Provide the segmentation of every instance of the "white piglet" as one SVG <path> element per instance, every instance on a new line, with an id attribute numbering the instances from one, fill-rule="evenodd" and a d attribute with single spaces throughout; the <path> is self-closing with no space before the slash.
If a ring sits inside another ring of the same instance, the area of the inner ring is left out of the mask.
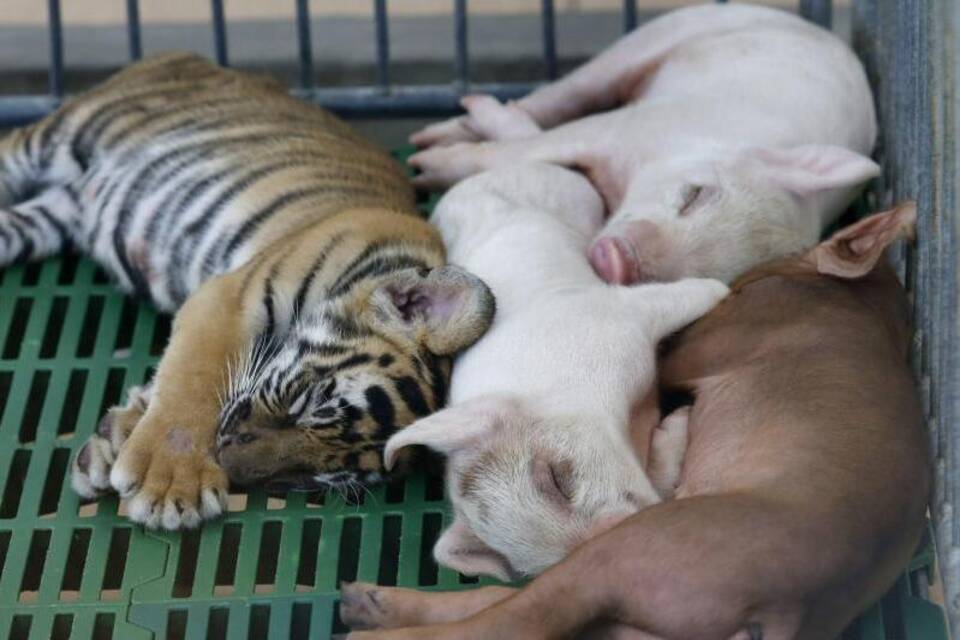
<path id="1" fill-rule="evenodd" d="M 444 187 L 472 173 L 524 159 L 555 163 L 585 171 L 604 198 L 610 219 L 589 250 L 590 261 L 602 279 L 622 284 L 696 276 L 731 280 L 751 266 L 811 246 L 879 169 L 868 157 L 876 138 L 876 121 L 871 93 L 863 68 L 851 50 L 836 36 L 794 15 L 772 9 L 741 5 L 704 5 L 674 11 L 645 24 L 566 77 L 506 106 L 485 95 L 464 98 L 468 115 L 431 126 L 410 138 L 424 149 L 409 160 L 423 172 L 416 180 L 425 187 Z"/>
<path id="2" fill-rule="evenodd" d="M 507 579 L 536 574 L 563 558 L 574 546 L 660 499 L 643 466 L 651 440 L 658 459 L 677 461 L 685 447 L 685 434 L 655 428 L 657 413 L 641 411 L 655 378 L 655 348 L 660 339 L 703 315 L 728 293 L 727 287 L 714 279 L 689 279 L 674 283 L 621 287 L 603 283 L 593 272 L 583 253 L 602 221 L 603 204 L 585 177 L 555 165 L 521 164 L 487 172 L 464 181 L 442 197 L 433 218 L 447 245 L 449 260 L 482 278 L 494 292 L 498 310 L 492 327 L 480 341 L 457 360 L 451 383 L 449 407 L 404 429 L 387 441 L 385 459 L 388 468 L 400 448 L 422 444 L 447 456 L 447 489 L 456 515 L 437 543 L 433 553 L 440 563 L 468 574 L 488 574 Z M 661 479 L 667 491 L 671 478 Z"/>

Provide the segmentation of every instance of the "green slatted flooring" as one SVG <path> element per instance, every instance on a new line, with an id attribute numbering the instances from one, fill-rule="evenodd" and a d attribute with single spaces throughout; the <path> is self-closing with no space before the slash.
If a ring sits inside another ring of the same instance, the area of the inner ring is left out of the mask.
<path id="1" fill-rule="evenodd" d="M 117 293 L 91 262 L 71 256 L 7 270 L 0 277 L 0 603 L 0 638 L 86 638 L 233 637 L 326 637 L 334 627 L 338 581 L 361 579 L 385 583 L 456 588 L 466 582 L 453 572 L 436 568 L 429 552 L 446 519 L 441 476 L 417 475 L 400 484 L 350 496 L 295 493 L 282 498 L 258 492 L 231 495 L 231 512 L 200 530 L 178 534 L 148 532 L 126 521 L 114 497 L 83 507 L 69 487 L 68 466 L 73 452 L 92 431 L 104 409 L 119 400 L 125 387 L 145 381 L 157 360 L 168 331 L 169 320 Z"/>
<path id="2" fill-rule="evenodd" d="M 0 639 L 285 638 L 324 638 L 343 629 L 336 616 L 337 583 L 354 579 L 441 589 L 469 588 L 477 582 L 436 566 L 429 551 L 448 518 L 440 475 L 419 474 L 400 484 L 352 496 L 305 494 L 271 497 L 261 492 L 231 495 L 231 512 L 199 531 L 174 534 L 149 532 L 126 521 L 116 498 L 107 498 L 94 505 L 81 506 L 69 486 L 68 467 L 72 454 L 92 432 L 105 408 L 119 401 L 125 388 L 148 379 L 166 341 L 170 322 L 144 305 L 122 297 L 91 262 L 69 256 L 0 271 Z M 946 638 L 940 609 L 916 595 L 911 585 L 926 582 L 933 558 L 926 548 L 894 590 L 844 634 L 843 640 L 939 640 Z"/>

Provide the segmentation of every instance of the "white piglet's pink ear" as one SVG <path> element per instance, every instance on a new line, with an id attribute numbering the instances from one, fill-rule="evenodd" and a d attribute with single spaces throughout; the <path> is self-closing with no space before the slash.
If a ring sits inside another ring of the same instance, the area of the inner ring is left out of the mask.
<path id="1" fill-rule="evenodd" d="M 488 546 L 467 527 L 460 518 L 455 518 L 453 524 L 443 532 L 434 547 L 434 557 L 439 564 L 453 569 L 465 575 L 489 575 L 506 582 L 514 579 L 514 573 L 507 559 L 501 554 Z"/>
<path id="2" fill-rule="evenodd" d="M 831 189 L 853 187 L 877 176 L 880 172 L 879 166 L 868 157 L 843 147 L 832 145 L 808 144 L 784 149 L 772 148 L 750 148 L 746 153 L 763 164 L 763 171 L 773 182 L 798 195 L 808 195 Z"/>
<path id="3" fill-rule="evenodd" d="M 384 452 L 384 464 L 387 470 L 391 469 L 400 450 L 410 445 L 423 445 L 437 452 L 448 455 L 477 445 L 491 433 L 502 418 L 515 404 L 513 400 L 499 396 L 489 396 L 475 399 L 447 408 L 419 420 L 396 433 L 387 441 Z"/>

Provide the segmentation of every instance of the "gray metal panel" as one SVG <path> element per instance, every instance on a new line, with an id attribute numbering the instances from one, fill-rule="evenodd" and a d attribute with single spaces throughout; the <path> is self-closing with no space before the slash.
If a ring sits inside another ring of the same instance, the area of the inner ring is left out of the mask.
<path id="1" fill-rule="evenodd" d="M 909 198 L 917 200 L 919 215 L 916 243 L 906 253 L 906 281 L 911 291 L 916 332 L 913 357 L 923 396 L 932 445 L 935 486 L 931 509 L 935 525 L 939 562 L 944 583 L 948 616 L 954 629 L 960 629 L 960 423 L 960 315 L 958 311 L 960 218 L 957 213 L 957 187 L 960 182 L 960 149 L 957 134 L 960 121 L 958 98 L 958 34 L 960 30 L 960 3 L 911 0 L 888 2 L 858 0 L 854 3 L 853 30 L 854 44 L 866 64 L 877 98 L 881 135 L 878 157 L 885 171 L 874 193 L 880 206 Z"/>

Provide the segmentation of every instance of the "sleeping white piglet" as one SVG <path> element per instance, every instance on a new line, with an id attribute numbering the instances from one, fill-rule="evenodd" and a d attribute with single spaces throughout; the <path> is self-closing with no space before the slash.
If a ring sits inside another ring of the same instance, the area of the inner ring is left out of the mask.
<path id="1" fill-rule="evenodd" d="M 603 202 L 585 177 L 566 168 L 544 164 L 519 164 L 483 173 L 459 184 L 442 198 L 432 218 L 448 247 L 448 259 L 482 278 L 494 292 L 498 307 L 493 326 L 480 341 L 457 359 L 451 383 L 449 407 L 398 432 L 386 444 L 385 463 L 389 469 L 401 447 L 422 444 L 447 456 L 447 489 L 456 515 L 437 543 L 433 552 L 439 563 L 469 574 L 489 574 L 505 579 L 536 574 L 563 558 L 574 546 L 661 499 L 643 467 L 648 443 L 664 463 L 659 485 L 669 492 L 685 448 L 685 432 L 654 428 L 658 415 L 639 411 L 655 379 L 655 350 L 658 340 L 700 317 L 728 293 L 727 287 L 715 279 L 688 279 L 673 283 L 623 287 L 606 284 L 594 274 L 584 254 L 588 243 L 602 223 Z M 630 441 L 640 432 L 640 445 Z"/>
<path id="2" fill-rule="evenodd" d="M 689 276 L 714 277 L 729 281 L 753 265 L 811 246 L 857 194 L 865 181 L 877 175 L 879 167 L 867 157 L 877 137 L 874 104 L 863 68 L 851 50 L 836 36 L 796 16 L 777 10 L 745 5 L 704 5 L 673 11 L 647 23 L 568 76 L 506 106 L 485 95 L 464 98 L 467 115 L 428 127 L 410 139 L 424 149 L 409 160 L 423 172 L 416 180 L 423 187 L 442 188 L 472 173 L 524 159 L 555 163 L 584 171 L 602 195 L 610 218 L 589 249 L 589 260 L 602 279 L 623 284 L 651 280 L 668 281 Z"/>

